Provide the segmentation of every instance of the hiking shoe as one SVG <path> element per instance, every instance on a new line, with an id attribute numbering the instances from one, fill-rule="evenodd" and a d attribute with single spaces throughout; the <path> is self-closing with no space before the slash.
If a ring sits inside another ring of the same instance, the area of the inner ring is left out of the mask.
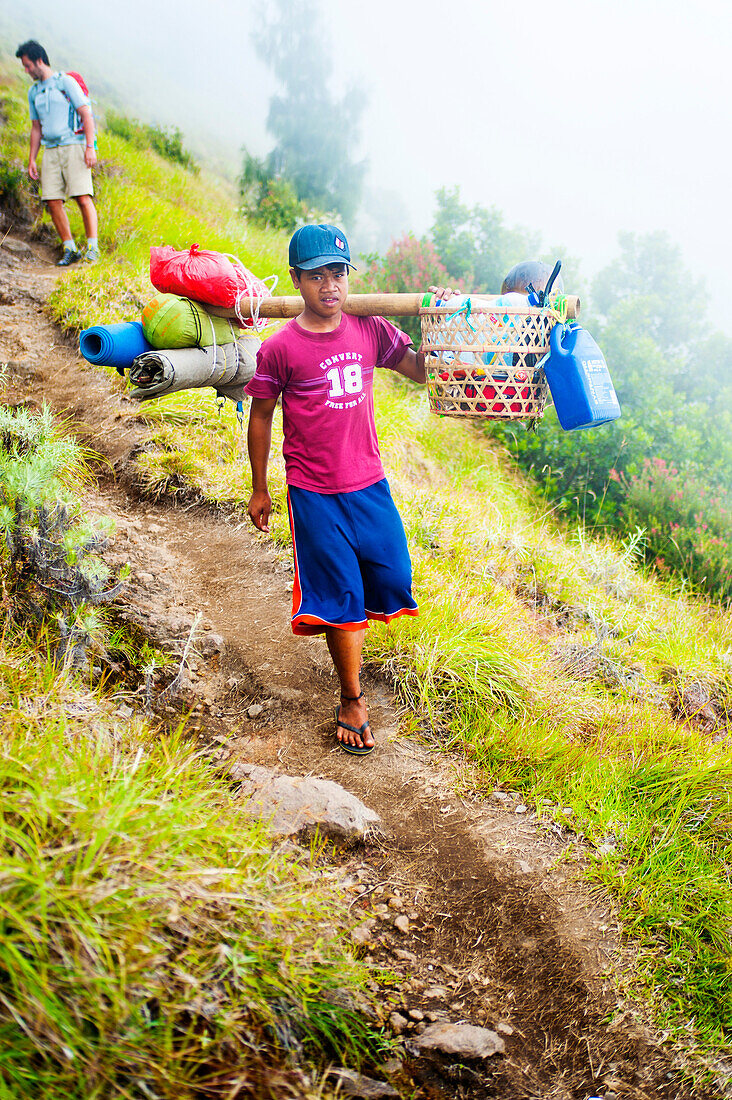
<path id="1" fill-rule="evenodd" d="M 100 254 L 97 248 L 92 247 L 87 249 L 84 255 L 84 261 L 90 263 L 96 263 L 100 258 Z"/>
<path id="2" fill-rule="evenodd" d="M 70 266 L 81 259 L 81 253 L 77 250 L 68 248 L 64 250 L 62 258 L 58 261 L 56 266 Z"/>

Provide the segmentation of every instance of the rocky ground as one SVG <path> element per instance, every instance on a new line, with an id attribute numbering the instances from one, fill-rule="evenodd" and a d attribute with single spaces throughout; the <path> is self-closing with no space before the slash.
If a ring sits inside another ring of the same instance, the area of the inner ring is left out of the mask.
<path id="1" fill-rule="evenodd" d="M 352 900 L 353 941 L 375 966 L 391 972 L 381 1014 L 399 1042 L 399 1057 L 384 1069 L 382 1084 L 364 1081 L 344 1068 L 338 1072 L 343 1094 L 562 1100 L 684 1099 L 691 1095 L 675 1052 L 664 1043 L 626 992 L 633 965 L 632 945 L 624 944 L 610 900 L 589 890 L 581 872 L 590 854 L 581 839 L 540 817 L 511 791 L 497 790 L 480 800 L 473 796 L 468 764 L 403 736 L 391 692 L 368 668 L 364 679 L 378 750 L 365 760 L 347 756 L 336 746 L 332 715 L 338 692 L 323 641 L 293 637 L 288 626 L 292 573 L 267 541 L 244 522 L 200 504 L 143 499 L 136 485 L 133 458 L 147 431 L 121 382 L 85 364 L 74 345 L 50 321 L 43 307 L 56 278 L 74 278 L 73 269 L 59 275 L 46 248 L 15 233 L 0 246 L 0 361 L 6 363 L 6 401 L 35 408 L 47 400 L 58 415 L 70 418 L 72 430 L 106 459 L 85 505 L 114 517 L 118 531 L 108 561 L 133 566 L 130 581 L 115 610 L 122 621 L 172 654 L 181 654 L 198 615 L 193 647 L 174 698 L 157 700 L 157 710 L 192 713 L 190 728 L 259 812 L 275 813 L 274 826 L 282 835 L 305 835 L 316 825 L 336 838 L 327 872 L 338 876 Z M 120 687 L 120 715 L 145 706 L 144 684 Z M 720 1088 L 693 1092 L 699 1098 L 724 1095 Z"/>

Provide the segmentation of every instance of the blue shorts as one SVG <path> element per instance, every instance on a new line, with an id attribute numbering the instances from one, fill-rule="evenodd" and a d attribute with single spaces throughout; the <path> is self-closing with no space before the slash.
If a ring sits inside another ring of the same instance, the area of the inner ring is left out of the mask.
<path id="1" fill-rule="evenodd" d="M 403 524 L 392 499 L 386 478 L 354 493 L 325 494 L 290 486 L 288 490 L 288 506 L 294 553 L 294 568 L 292 630 L 297 635 L 321 634 L 329 626 L 353 630 L 365 628 L 370 618 L 387 622 L 403 614 L 417 615 L 418 609 L 411 592 L 411 564 Z"/>

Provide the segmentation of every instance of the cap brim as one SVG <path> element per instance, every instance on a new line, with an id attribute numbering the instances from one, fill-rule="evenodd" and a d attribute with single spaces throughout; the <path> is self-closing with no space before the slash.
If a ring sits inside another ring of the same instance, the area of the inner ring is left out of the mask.
<path id="1" fill-rule="evenodd" d="M 340 263 L 350 267 L 355 270 L 355 265 L 344 257 L 339 255 L 328 255 L 318 257 L 292 265 L 304 270 L 310 270 L 331 264 Z"/>

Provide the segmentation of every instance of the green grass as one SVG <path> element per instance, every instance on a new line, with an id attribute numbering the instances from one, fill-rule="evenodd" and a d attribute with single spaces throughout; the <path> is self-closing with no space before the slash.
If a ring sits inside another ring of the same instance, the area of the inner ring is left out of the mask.
<path id="1" fill-rule="evenodd" d="M 157 737 L 138 720 L 121 727 L 105 699 L 59 677 L 56 669 L 7 644 L 0 651 L 0 785 L 4 811 L 0 827 L 0 1080 L 10 1095 L 55 1098 L 139 1095 L 136 1081 L 145 1082 L 144 1094 L 173 1098 L 198 1096 L 260 1075 L 287 1062 L 286 1035 L 299 1046 L 303 1063 L 336 1057 L 358 1065 L 382 1042 L 357 1006 L 365 974 L 332 933 L 343 918 L 339 901 L 306 857 L 296 861 L 273 848 L 263 827 L 248 819 L 240 798 L 180 736 Z M 353 990 L 350 1008 L 343 1000 L 343 988 Z"/>
<path id="2" fill-rule="evenodd" d="M 405 725 L 425 732 L 433 743 L 465 754 L 474 764 L 478 791 L 502 783 L 603 847 L 592 863 L 591 876 L 616 896 L 627 928 L 641 948 L 641 969 L 665 1027 L 729 1051 L 730 886 L 730 756 L 726 741 L 675 717 L 665 703 L 692 680 L 711 686 L 722 708 L 732 699 L 732 622 L 715 605 L 647 577 L 637 565 L 638 546 L 562 527 L 530 481 L 518 474 L 505 451 L 465 424 L 432 416 L 419 389 L 398 379 L 379 378 L 375 388 L 378 427 L 386 468 L 410 538 L 421 616 L 368 631 L 367 657 L 388 672 L 411 713 Z M 134 317 L 152 290 L 146 280 L 148 248 L 157 243 L 204 245 L 237 254 L 257 275 L 285 274 L 286 238 L 252 229 L 235 213 L 230 189 L 103 135 L 100 203 L 105 262 L 65 279 L 51 300 L 54 314 L 67 328 Z M 152 492 L 194 492 L 223 507 L 243 511 L 250 489 L 241 436 L 230 409 L 219 420 L 212 398 L 194 391 L 142 406 L 155 446 L 139 459 L 140 475 Z M 598 641 L 594 624 L 602 631 L 603 674 L 573 679 L 560 658 L 571 647 L 588 652 Z M 285 553 L 288 541 L 278 421 L 273 450 L 274 538 Z"/>

